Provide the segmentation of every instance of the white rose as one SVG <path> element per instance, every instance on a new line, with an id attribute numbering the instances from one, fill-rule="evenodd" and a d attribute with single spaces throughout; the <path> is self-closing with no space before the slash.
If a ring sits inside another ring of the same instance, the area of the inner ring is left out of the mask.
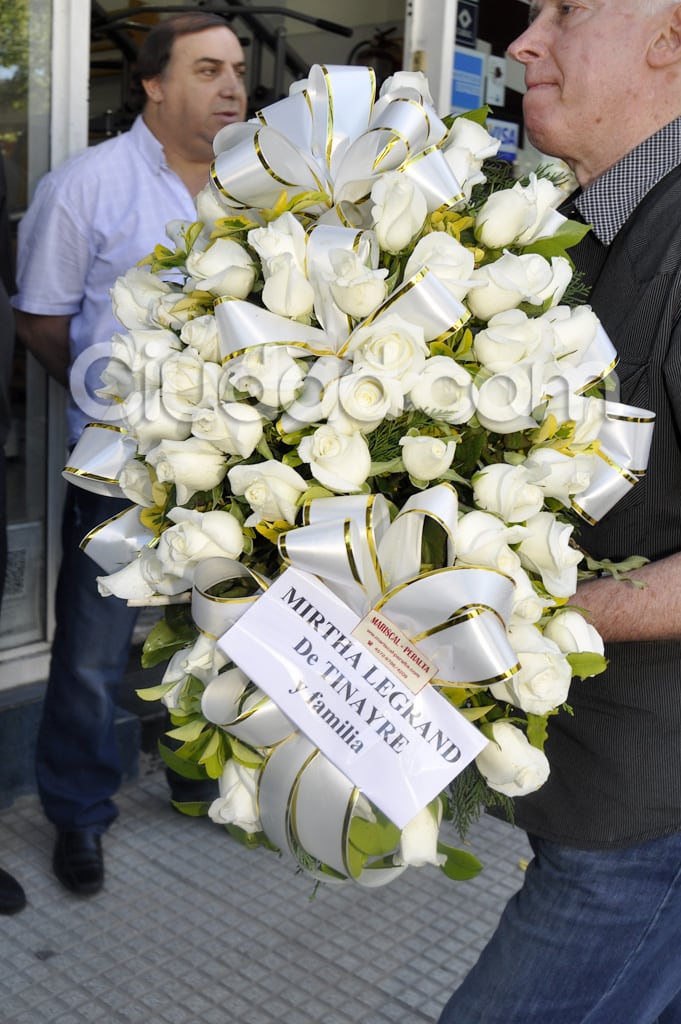
<path id="1" fill-rule="evenodd" d="M 461 197 L 453 205 L 453 210 L 462 209 L 470 201 L 473 189 L 477 185 L 482 184 L 487 180 L 481 169 L 482 162 L 474 158 L 470 151 L 464 148 L 450 147 L 442 152 L 447 164 L 461 190 Z"/>
<path id="2" fill-rule="evenodd" d="M 404 280 L 408 280 L 421 269 L 427 266 L 458 301 L 463 301 L 471 285 L 471 276 L 474 269 L 474 254 L 453 237 L 443 232 L 432 232 L 418 241 L 406 264 L 404 271 Z"/>
<path id="3" fill-rule="evenodd" d="M 160 387 L 162 366 L 167 359 L 182 348 L 181 342 L 173 332 L 164 330 L 151 329 L 147 330 L 132 330 L 127 333 L 115 333 L 111 340 L 111 356 L 101 375 L 103 386 L 96 391 L 100 397 L 115 399 L 124 399 L 135 392 L 151 390 Z"/>
<path id="4" fill-rule="evenodd" d="M 482 125 L 466 117 L 458 117 L 453 122 L 446 141 L 445 152 L 452 148 L 465 149 L 475 161 L 481 162 L 496 155 L 501 145 L 501 140 L 491 135 Z"/>
<path id="5" fill-rule="evenodd" d="M 335 275 L 329 284 L 333 299 L 341 311 L 356 320 L 367 318 L 385 299 L 387 292 L 385 280 L 388 273 L 386 268 L 372 269 L 355 252 L 339 249 L 330 251 L 329 258 Z"/>
<path id="6" fill-rule="evenodd" d="M 217 238 L 203 251 L 194 247 L 186 259 L 186 269 L 190 279 L 187 283 L 187 290 L 200 290 L 209 292 L 216 297 L 227 296 L 245 300 L 253 288 L 257 275 L 257 268 L 247 250 L 233 239 L 225 238 Z"/>
<path id="7" fill-rule="evenodd" d="M 494 513 L 506 522 L 523 522 L 541 510 L 543 503 L 543 492 L 533 481 L 531 474 L 523 465 L 509 465 L 501 463 L 487 466 L 473 477 L 473 492 L 476 505 L 486 511 Z"/>
<path id="8" fill-rule="evenodd" d="M 476 356 L 481 365 L 494 373 L 500 373 L 517 364 L 531 359 L 545 361 L 553 356 L 554 334 L 549 324 L 541 317 L 529 318 L 524 311 L 514 308 L 494 315 L 488 322 L 487 328 L 479 331 L 474 340 L 473 347 Z"/>
<path id="9" fill-rule="evenodd" d="M 201 359 L 207 362 L 221 363 L 221 358 L 219 334 L 215 317 L 211 314 L 205 314 L 191 320 L 182 327 L 180 334 L 180 338 L 185 345 L 190 347 L 197 352 Z"/>
<path id="10" fill-rule="evenodd" d="M 217 401 L 218 384 L 223 370 L 217 363 L 206 362 L 192 349 L 188 348 L 168 357 L 162 367 L 162 401 L 172 416 L 182 419 L 191 419 L 196 407 L 214 407 Z"/>
<path id="11" fill-rule="evenodd" d="M 577 580 L 577 565 L 582 559 L 582 553 L 569 545 L 573 527 L 559 522 L 550 512 L 540 512 L 526 522 L 527 533 L 521 542 L 518 549 L 522 564 L 526 568 L 539 574 L 546 589 L 553 597 L 564 598 L 570 597 L 575 592 Z"/>
<path id="12" fill-rule="evenodd" d="M 371 458 L 367 444 L 361 433 L 356 430 L 349 434 L 338 431 L 329 423 L 318 428 L 313 434 L 303 437 L 298 447 L 298 453 L 303 462 L 310 464 L 312 474 L 321 485 L 331 490 L 343 493 L 352 493 L 359 490 L 369 474 L 371 467 Z"/>
<path id="13" fill-rule="evenodd" d="M 537 790 L 547 781 L 550 770 L 548 760 L 542 751 L 531 745 L 522 731 L 508 721 L 501 721 L 491 724 L 492 739 L 484 749 L 476 758 L 476 765 L 492 789 L 511 797 L 522 796 Z"/>
<path id="14" fill-rule="evenodd" d="M 291 318 L 310 316 L 314 307 L 315 291 L 304 273 L 289 254 L 285 254 L 271 259 L 262 292 L 262 300 L 267 309 L 276 314 Z"/>
<path id="15" fill-rule="evenodd" d="M 304 227 L 291 212 L 286 212 L 265 227 L 253 229 L 248 233 L 248 243 L 256 252 L 262 262 L 266 277 L 271 271 L 271 262 L 283 255 L 289 255 L 300 271 L 304 270 L 306 259 L 306 236 Z"/>
<path id="16" fill-rule="evenodd" d="M 194 223 L 195 222 L 184 219 L 176 218 L 167 222 L 165 226 L 165 234 L 176 250 L 186 251 L 188 244 L 188 234 Z"/>
<path id="17" fill-rule="evenodd" d="M 493 249 L 501 249 L 510 245 L 529 227 L 534 223 L 536 212 L 534 206 L 522 187 L 518 182 L 518 187 L 497 190 L 491 194 L 483 204 L 476 217 L 475 226 L 475 237 L 483 246 Z"/>
<path id="18" fill-rule="evenodd" d="M 211 442 L 218 449 L 230 455 L 237 455 L 243 458 L 249 457 L 260 442 L 263 432 L 263 420 L 258 410 L 244 403 L 230 403 L 220 402 L 215 408 L 196 409 L 192 417 L 192 434 L 199 439 Z"/>
<path id="19" fill-rule="evenodd" d="M 147 464 L 134 458 L 127 461 L 123 466 L 119 474 L 118 483 L 126 498 L 138 505 L 148 508 L 154 507 L 155 503 L 152 492 L 152 481 Z"/>
<path id="20" fill-rule="evenodd" d="M 298 497 L 309 487 L 303 477 L 292 468 L 272 460 L 253 465 L 240 465 L 232 467 L 228 473 L 230 485 L 233 493 L 238 496 L 243 495 L 252 509 L 252 514 L 245 522 L 245 526 L 252 526 L 264 520 L 270 522 L 284 520 L 293 525 L 296 517 Z"/>
<path id="21" fill-rule="evenodd" d="M 177 690 L 182 687 L 190 675 L 195 677 L 206 685 L 213 679 L 225 662 L 225 658 L 220 651 L 214 638 L 202 633 L 197 638 L 192 646 L 176 652 L 169 662 L 162 680 L 164 684 L 174 682 L 177 688 L 164 696 L 163 703 L 170 708 L 174 707 L 173 698 L 179 696 Z"/>
<path id="22" fill-rule="evenodd" d="M 124 327 L 130 330 L 151 326 L 154 322 L 153 315 L 158 299 L 173 290 L 172 286 L 151 272 L 133 267 L 122 276 L 118 277 L 111 291 L 112 306 L 114 315 Z"/>
<path id="23" fill-rule="evenodd" d="M 481 170 L 483 161 L 487 158 L 496 155 L 502 141 L 490 135 L 484 127 L 465 117 L 455 118 L 443 148 L 445 159 L 462 190 L 465 203 L 469 200 L 474 186 L 487 180 Z"/>
<path id="24" fill-rule="evenodd" d="M 155 551 L 145 547 L 137 557 L 126 566 L 111 575 L 97 577 L 98 590 L 101 596 L 114 596 L 124 600 L 133 600 L 141 603 L 159 595 L 174 596 L 186 590 L 187 584 L 184 578 L 166 574 L 163 570 Z"/>
<path id="25" fill-rule="evenodd" d="M 406 471 L 412 478 L 423 481 L 430 481 L 438 478 L 449 469 L 454 458 L 456 445 L 453 440 L 445 441 L 439 438 L 427 436 L 405 436 L 400 439 L 401 455 Z"/>
<path id="26" fill-rule="evenodd" d="M 525 467 L 546 496 L 555 498 L 568 508 L 571 503 L 571 496 L 582 492 L 589 486 L 595 467 L 594 462 L 597 456 L 578 454 L 571 456 L 550 448 L 540 448 L 529 454 L 525 462 Z"/>
<path id="27" fill-rule="evenodd" d="M 183 441 L 164 439 L 146 454 L 147 460 L 155 469 L 159 482 L 169 482 L 175 485 L 178 504 L 185 505 L 196 492 L 209 490 L 218 485 L 224 478 L 226 467 L 225 454 L 209 442 L 193 437 L 189 437 Z"/>
<path id="28" fill-rule="evenodd" d="M 188 302 L 186 294 L 171 293 L 161 297 L 156 304 L 152 315 L 153 321 L 163 328 L 180 332 L 183 326 L 196 315 L 196 306 Z"/>
<path id="29" fill-rule="evenodd" d="M 496 699 L 506 701 L 529 714 L 544 715 L 560 706 L 566 701 L 571 680 L 571 667 L 561 650 L 551 639 L 545 637 L 536 626 L 529 624 L 520 624 L 509 627 L 507 634 L 510 644 L 518 656 L 520 670 L 506 681 L 492 685 L 488 688 Z"/>
<path id="30" fill-rule="evenodd" d="M 566 654 L 573 653 L 593 652 L 604 655 L 604 643 L 600 634 L 584 617 L 581 613 L 572 608 L 564 608 L 555 613 L 544 628 L 544 636 L 551 640 Z"/>
<path id="31" fill-rule="evenodd" d="M 306 235 L 302 225 L 291 213 L 286 212 L 265 227 L 251 230 L 248 235 L 249 244 L 254 248 L 261 260 L 265 279 L 265 284 L 262 295 L 264 304 L 271 311 L 287 317 L 307 316 L 312 312 L 314 301 L 314 291 L 306 275 Z"/>
<path id="32" fill-rule="evenodd" d="M 125 427 L 136 438 L 139 454 L 145 454 L 162 440 L 182 441 L 190 436 L 191 426 L 189 418 L 180 418 L 166 409 L 159 390 L 134 392 L 117 407 L 121 417 L 121 421 Z"/>
<path id="33" fill-rule="evenodd" d="M 322 356 L 314 361 L 305 375 L 300 392 L 295 400 L 287 406 L 281 421 L 284 432 L 293 432 L 308 424 L 315 424 L 326 417 L 322 409 L 322 399 L 327 388 L 351 368 L 351 363 L 334 356 Z M 327 408 L 328 412 L 333 406 L 332 402 Z"/>
<path id="34" fill-rule="evenodd" d="M 535 220 L 516 240 L 516 244 L 520 246 L 526 246 L 539 239 L 549 237 L 555 234 L 567 218 L 558 212 L 557 208 L 563 201 L 565 197 L 563 190 L 546 177 L 538 177 L 534 172 L 529 175 L 529 182 L 525 187 L 518 182 L 514 187 L 523 189 L 526 196 L 530 199 L 535 211 Z"/>
<path id="35" fill-rule="evenodd" d="M 349 432 L 353 429 L 361 429 L 365 434 L 376 428 L 387 418 L 396 418 L 404 409 L 404 398 L 401 383 L 397 380 L 363 370 L 359 370 L 345 375 L 331 382 L 322 396 L 322 411 L 324 418 Z"/>
<path id="36" fill-rule="evenodd" d="M 438 853 L 437 848 L 442 811 L 442 803 L 438 800 L 424 808 L 411 819 L 401 832 L 399 851 L 393 856 L 394 864 L 400 866 L 422 867 L 428 864 L 440 867 L 446 860 L 446 855 Z"/>
<path id="37" fill-rule="evenodd" d="M 424 338 L 423 328 L 409 322 L 394 314 L 388 314 L 379 317 L 373 322 L 354 331 L 343 353 L 347 357 L 352 358 L 354 371 L 361 370 L 378 374 L 382 379 L 393 378 L 400 382 L 403 393 L 407 392 L 417 380 L 424 366 L 429 350 Z"/>
<path id="38" fill-rule="evenodd" d="M 233 388 L 248 395 L 270 409 L 278 410 L 286 407 L 292 403 L 302 389 L 305 371 L 288 353 L 284 347 L 273 345 L 256 345 L 241 356 L 232 361 L 227 368 L 227 379 Z"/>
<path id="39" fill-rule="evenodd" d="M 215 510 L 203 513 L 193 510 L 177 507 L 168 511 L 168 517 L 175 525 L 163 531 L 156 549 L 156 553 L 163 572 L 168 575 L 181 577 L 191 586 L 195 566 L 207 558 L 217 557 L 237 559 L 243 550 L 243 534 L 238 520 L 228 512 Z"/>
<path id="40" fill-rule="evenodd" d="M 249 768 L 231 758 L 227 762 L 219 781 L 220 796 L 214 800 L 208 810 L 208 815 L 215 823 L 224 825 L 231 824 L 248 833 L 256 833 L 262 831 L 262 825 L 258 817 L 257 796 L 258 770 Z"/>
<path id="41" fill-rule="evenodd" d="M 467 301 L 470 310 L 475 317 L 487 321 L 497 313 L 516 307 L 524 302 L 539 306 L 546 304 L 558 305 L 572 277 L 572 272 L 569 262 L 563 257 L 553 257 L 550 262 L 538 254 L 526 254 L 518 256 L 506 251 L 501 258 L 476 270 L 472 276 L 473 280 L 481 285 L 472 289 L 468 294 Z"/>
<path id="42" fill-rule="evenodd" d="M 403 95 L 405 91 L 417 93 L 421 99 L 433 107 L 434 102 L 430 93 L 428 79 L 421 71 L 412 71 L 400 70 L 384 80 L 379 93 L 380 98 L 396 94 Z"/>
<path id="43" fill-rule="evenodd" d="M 374 184 L 371 191 L 372 208 L 371 213 L 376 233 L 381 249 L 390 253 L 398 253 L 406 249 L 422 228 L 428 212 L 426 200 L 419 188 L 400 172 L 390 171 L 380 176 Z"/>
<path id="44" fill-rule="evenodd" d="M 220 196 L 213 187 L 209 181 L 195 197 L 195 202 L 197 213 L 197 220 L 202 222 L 205 229 L 212 229 L 217 221 L 231 215 L 233 212 L 224 206 L 220 200 Z"/>
<path id="45" fill-rule="evenodd" d="M 520 565 L 520 559 L 510 546 L 519 542 L 526 536 L 527 530 L 520 526 L 508 526 L 494 515 L 480 511 L 473 511 L 463 515 L 459 521 L 454 544 L 457 563 L 473 566 L 490 567 L 506 573 L 513 573 Z"/>
<path id="46" fill-rule="evenodd" d="M 491 194 L 478 212 L 475 229 L 476 237 L 485 247 L 500 249 L 513 244 L 520 246 L 528 245 L 533 241 L 548 234 L 553 234 L 566 219 L 563 215 L 557 213 L 556 208 L 564 198 L 562 191 L 546 178 L 539 179 L 531 173 L 528 186 L 518 182 L 510 189 L 499 190 Z"/>
<path id="47" fill-rule="evenodd" d="M 565 306 L 558 306 L 543 314 L 542 319 L 551 325 L 554 336 L 554 342 L 553 347 L 555 356 L 558 360 L 573 363 L 579 363 L 582 359 L 584 354 L 595 340 L 600 324 L 598 317 L 588 306 L 583 305 L 572 309 Z"/>
<path id="48" fill-rule="evenodd" d="M 476 413 L 479 421 L 485 429 L 502 434 L 535 428 L 538 422 L 530 415 L 541 396 L 536 394 L 537 389 L 535 364 L 517 364 L 478 383 L 478 391 L 476 401 Z"/>
<path id="49" fill-rule="evenodd" d="M 595 397 L 586 397 L 564 390 L 559 394 L 554 395 L 547 403 L 544 413 L 544 420 L 550 415 L 554 416 L 560 425 L 569 421 L 574 424 L 573 444 L 586 444 L 597 438 L 602 427 L 606 414 L 606 405 L 603 400 Z"/>
<path id="50" fill-rule="evenodd" d="M 456 360 L 446 356 L 435 356 L 427 359 L 417 380 L 409 391 L 409 398 L 414 407 L 426 413 L 432 418 L 455 424 L 468 422 L 475 410 L 477 403 L 477 389 L 469 374 Z"/>
<path id="51" fill-rule="evenodd" d="M 538 623 L 547 609 L 554 606 L 553 600 L 538 594 L 529 576 L 521 566 L 508 574 L 512 578 L 514 583 L 513 600 L 510 624 L 515 625 L 521 623 Z"/>

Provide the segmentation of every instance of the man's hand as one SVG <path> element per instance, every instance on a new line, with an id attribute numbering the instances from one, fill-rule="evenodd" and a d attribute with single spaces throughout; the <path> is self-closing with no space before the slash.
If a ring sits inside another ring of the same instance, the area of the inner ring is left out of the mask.
<path id="1" fill-rule="evenodd" d="M 640 585 L 607 577 L 581 583 L 568 603 L 585 610 L 588 618 L 606 641 L 611 642 L 681 639 L 681 552 L 663 559 L 649 563 L 627 574 Z"/>
<path id="2" fill-rule="evenodd" d="M 26 348 L 31 352 L 48 374 L 65 387 L 68 387 L 68 370 L 70 359 L 69 332 L 71 316 L 54 316 L 31 314 L 16 310 L 15 315 L 17 336 Z"/>

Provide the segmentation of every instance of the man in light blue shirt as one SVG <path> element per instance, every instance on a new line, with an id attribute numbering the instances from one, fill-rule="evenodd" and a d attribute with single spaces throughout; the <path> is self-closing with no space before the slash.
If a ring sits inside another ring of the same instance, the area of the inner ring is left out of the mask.
<path id="1" fill-rule="evenodd" d="M 80 153 L 42 179 L 20 227 L 15 305 L 18 336 L 51 376 L 69 388 L 68 443 L 74 445 L 86 423 L 102 419 L 104 406 L 94 393 L 112 334 L 120 328 L 112 313 L 110 290 L 117 278 L 164 240 L 166 223 L 174 219 L 196 219 L 193 197 L 206 185 L 213 155 L 212 140 L 222 126 L 245 119 L 244 56 L 239 40 L 219 15 L 198 11 L 163 20 L 148 34 L 136 65 L 136 86 L 143 108 L 130 131 Z M 36 752 L 37 785 L 46 816 L 58 828 L 53 864 L 56 877 L 70 890 L 85 896 L 101 890 L 104 876 L 100 837 L 118 813 L 113 798 L 122 778 L 114 731 L 115 700 L 127 661 L 136 610 L 100 597 L 96 586 L 97 565 L 78 549 L 80 540 L 95 526 L 120 511 L 125 504 L 69 485 L 62 527 L 63 552 L 56 597 L 56 625 L 48 684 Z M 81 364 L 88 363 L 88 375 L 79 373 Z"/>

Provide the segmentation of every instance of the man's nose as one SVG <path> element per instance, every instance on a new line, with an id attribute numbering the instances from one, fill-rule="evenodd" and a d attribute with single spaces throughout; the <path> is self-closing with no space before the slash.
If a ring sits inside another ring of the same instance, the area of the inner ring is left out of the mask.
<path id="1" fill-rule="evenodd" d="M 536 19 L 527 29 L 510 44 L 507 50 L 507 54 L 513 59 L 523 64 L 526 64 L 540 56 L 545 46 L 542 36 L 541 29 Z"/>

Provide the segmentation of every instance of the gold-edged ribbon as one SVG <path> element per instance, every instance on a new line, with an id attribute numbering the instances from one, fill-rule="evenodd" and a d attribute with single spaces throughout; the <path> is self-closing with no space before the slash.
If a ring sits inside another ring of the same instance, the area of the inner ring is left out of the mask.
<path id="1" fill-rule="evenodd" d="M 279 542 L 282 561 L 312 573 L 359 615 L 377 607 L 438 665 L 437 684 L 480 687 L 512 676 L 518 669 L 517 659 L 506 637 L 506 626 L 512 607 L 513 581 L 494 570 L 449 566 L 421 572 L 422 534 L 427 519 L 437 522 L 445 532 L 449 557 L 452 562 L 459 507 L 454 489 L 442 484 L 410 497 L 391 524 L 387 501 L 380 495 L 316 499 L 306 506 L 303 526 L 289 530 Z M 239 668 L 219 674 L 206 685 L 201 706 L 207 719 L 266 755 L 258 780 L 258 804 L 261 823 L 270 841 L 321 877 L 351 880 L 369 886 L 387 884 L 402 868 L 369 866 L 353 873 L 349 853 L 349 830 L 360 794 L 352 782 L 288 720 L 271 699 L 252 687 Z M 210 608 L 205 608 L 206 591 L 216 583 L 248 572 L 238 562 L 222 559 L 205 563 L 195 584 L 192 604 L 199 628 L 213 636 L 223 627 L 225 633 L 259 594 L 247 599 L 210 599 Z M 263 591 L 268 581 L 259 579 L 253 582 Z"/>
<path id="2" fill-rule="evenodd" d="M 61 474 L 67 480 L 91 492 L 110 497 L 124 498 L 125 496 L 118 483 L 120 473 L 125 463 L 135 455 L 137 448 L 136 439 L 120 427 L 99 423 L 89 423 L 84 428 Z"/>
<path id="3" fill-rule="evenodd" d="M 253 121 L 224 127 L 214 139 L 215 156 L 210 181 L 224 203 L 238 209 L 273 207 L 283 189 L 291 199 L 312 191 L 324 195 L 310 204 L 308 212 L 332 223 L 355 227 L 369 227 L 370 217 L 367 201 L 376 180 L 389 170 L 404 173 L 421 187 L 430 213 L 462 199 L 462 191 L 442 152 L 449 131 L 429 103 L 398 90 L 376 100 L 374 71 L 365 67 L 313 65 L 303 88 L 259 111 Z"/>

